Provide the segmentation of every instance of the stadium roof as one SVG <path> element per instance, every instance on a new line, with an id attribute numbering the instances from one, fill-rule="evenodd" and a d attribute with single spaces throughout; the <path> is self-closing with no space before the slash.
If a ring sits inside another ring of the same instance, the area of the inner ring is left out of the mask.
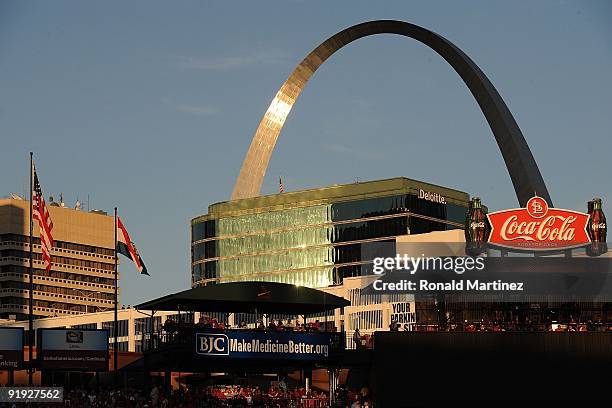
<path id="1" fill-rule="evenodd" d="M 135 306 L 138 310 L 171 311 L 230 312 L 252 313 L 254 312 L 266 314 L 272 313 L 293 314 L 312 314 L 332 310 L 350 305 L 350 302 L 343 298 L 315 289 L 280 283 L 266 282 L 235 282 L 198 287 L 158 298 Z"/>

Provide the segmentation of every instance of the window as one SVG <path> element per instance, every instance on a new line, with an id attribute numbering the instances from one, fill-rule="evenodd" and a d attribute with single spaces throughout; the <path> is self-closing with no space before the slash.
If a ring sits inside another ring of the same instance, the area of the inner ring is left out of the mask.
<path id="1" fill-rule="evenodd" d="M 61 241 L 54 241 L 54 247 L 59 248 L 89 253 L 93 254 L 110 256 L 114 257 L 115 254 L 113 249 L 92 246 Z M 10 242 L 29 243 L 29 236 L 14 234 L 0 234 L 0 242 Z M 40 238 L 33 237 L 33 245 L 40 245 Z"/>
<path id="2" fill-rule="evenodd" d="M 87 324 L 82 324 L 70 326 L 73 328 L 78 329 L 97 329 L 97 323 L 85 323 Z"/>
<path id="3" fill-rule="evenodd" d="M 135 335 L 149 334 L 151 331 L 151 320 L 150 316 L 145 318 L 136 318 L 134 322 L 135 328 Z M 161 324 L 161 316 L 155 316 L 153 319 L 153 332 L 159 331 Z"/>
<path id="4" fill-rule="evenodd" d="M 119 320 L 118 323 L 118 337 L 121 337 L 128 336 L 128 320 Z M 102 323 L 102 329 L 107 329 L 109 332 L 109 338 L 113 338 L 115 337 L 114 332 L 114 321 L 108 321 Z"/>
<path id="5" fill-rule="evenodd" d="M 52 263 L 57 263 L 67 265 L 112 271 L 114 271 L 114 263 L 105 263 L 93 261 L 71 258 L 60 256 L 52 255 L 51 258 Z M 29 259 L 30 252 L 18 250 L 9 250 L 0 250 L 0 257 L 13 257 L 25 259 Z M 42 260 L 42 254 L 38 253 L 33 253 L 33 259 L 38 261 Z"/>
<path id="6" fill-rule="evenodd" d="M 118 351 L 126 352 L 129 351 L 128 341 L 117 342 L 117 347 Z M 109 350 L 113 350 L 114 348 L 114 341 L 109 339 Z"/>

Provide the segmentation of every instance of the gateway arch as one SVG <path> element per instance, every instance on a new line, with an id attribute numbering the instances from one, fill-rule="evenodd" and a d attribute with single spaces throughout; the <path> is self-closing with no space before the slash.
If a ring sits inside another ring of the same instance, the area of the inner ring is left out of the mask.
<path id="1" fill-rule="evenodd" d="M 368 36 L 382 34 L 395 34 L 412 38 L 426 45 L 435 51 L 450 64 L 463 80 L 476 100 L 487 120 L 495 138 L 512 181 L 519 203 L 524 207 L 529 199 L 536 193 L 543 198 L 552 206 L 552 202 L 543 179 L 532 154 L 515 120 L 499 94 L 486 76 L 472 60 L 455 45 L 443 37 L 422 27 L 406 22 L 390 20 L 380 20 L 362 23 L 348 28 L 334 35 L 322 43 L 303 59 L 280 88 L 262 119 L 256 131 L 243 163 L 232 194 L 232 199 L 238 199 L 258 196 L 275 145 L 289 112 L 309 80 L 319 67 L 338 50 L 356 40 Z"/>

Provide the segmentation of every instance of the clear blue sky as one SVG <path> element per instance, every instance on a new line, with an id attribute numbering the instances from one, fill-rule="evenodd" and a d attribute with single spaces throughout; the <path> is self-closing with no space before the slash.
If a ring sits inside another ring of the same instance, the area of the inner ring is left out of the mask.
<path id="1" fill-rule="evenodd" d="M 416 23 L 442 34 L 463 49 L 487 74 L 509 106 L 530 145 L 557 207 L 585 209 L 586 201 L 596 195 L 603 196 L 608 214 L 612 215 L 612 74 L 612 3 L 608 1 L 450 1 L 446 2 L 298 1 L 179 1 L 0 1 L 0 195 L 24 191 L 28 176 L 28 152 L 33 149 L 45 195 L 64 193 L 67 204 L 90 196 L 90 207 L 111 211 L 116 204 L 151 273 L 151 277 L 139 276 L 128 262 L 121 264 L 123 303 L 132 304 L 190 286 L 189 220 L 206 212 L 209 204 L 228 199 L 253 132 L 272 97 L 297 63 L 317 44 L 347 26 L 372 19 L 397 19 Z M 438 55 L 413 40 L 393 35 L 365 38 L 343 49 L 322 67 L 305 90 L 288 119 L 271 162 L 263 192 L 276 193 L 280 175 L 287 191 L 371 179 L 404 176 L 460 189 L 481 197 L 492 210 L 516 206 L 514 191 L 486 121 L 462 81 Z"/>

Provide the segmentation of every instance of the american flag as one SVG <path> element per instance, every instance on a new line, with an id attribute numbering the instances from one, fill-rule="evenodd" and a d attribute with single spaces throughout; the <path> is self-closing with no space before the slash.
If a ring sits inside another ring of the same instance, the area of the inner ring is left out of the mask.
<path id="1" fill-rule="evenodd" d="M 282 180 L 283 179 L 279 178 L 279 189 L 280 193 L 284 193 L 284 187 L 283 185 Z"/>
<path id="2" fill-rule="evenodd" d="M 40 229 L 40 234 L 42 257 L 47 271 L 51 270 L 51 257 L 50 253 L 54 242 L 52 235 L 53 224 L 50 217 L 49 211 L 46 205 L 41 189 L 36 171 L 34 166 L 33 171 L 34 182 L 33 180 L 32 205 L 33 209 L 32 214 L 33 219 L 38 221 Z"/>

